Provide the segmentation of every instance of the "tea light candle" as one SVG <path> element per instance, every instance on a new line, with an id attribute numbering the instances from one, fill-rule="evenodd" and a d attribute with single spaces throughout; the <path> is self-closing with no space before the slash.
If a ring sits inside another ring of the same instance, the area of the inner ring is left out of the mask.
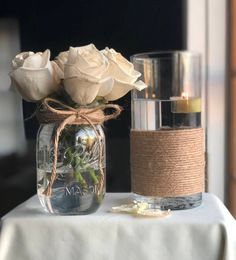
<path id="1" fill-rule="evenodd" d="M 197 97 L 191 97 L 189 98 L 187 94 L 183 92 L 181 96 L 182 97 L 170 97 L 170 100 L 173 101 L 171 105 L 171 112 L 174 113 L 194 113 L 201 112 L 201 98 Z"/>

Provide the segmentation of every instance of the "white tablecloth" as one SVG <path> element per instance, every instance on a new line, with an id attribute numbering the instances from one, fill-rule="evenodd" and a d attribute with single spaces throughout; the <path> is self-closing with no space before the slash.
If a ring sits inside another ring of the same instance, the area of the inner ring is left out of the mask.
<path id="1" fill-rule="evenodd" d="M 132 194 L 119 193 L 106 195 L 103 205 L 96 213 L 90 215 L 76 216 L 55 216 L 49 215 L 43 211 L 36 196 L 33 197 L 13 210 L 2 218 L 0 240 L 0 260 L 101 260 L 173 260 L 236 260 L 236 222 L 219 199 L 210 194 L 204 194 L 203 203 L 200 207 L 191 210 L 173 211 L 171 216 L 162 219 L 133 217 L 129 215 L 109 213 L 111 207 L 129 202 Z"/>

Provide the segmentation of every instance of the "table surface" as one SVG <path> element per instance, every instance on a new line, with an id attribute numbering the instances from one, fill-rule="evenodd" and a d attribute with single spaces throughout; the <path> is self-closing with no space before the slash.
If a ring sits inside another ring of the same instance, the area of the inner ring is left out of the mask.
<path id="1" fill-rule="evenodd" d="M 89 215 L 75 216 L 62 216 L 50 215 L 44 212 L 36 195 L 14 209 L 2 218 L 0 240 L 0 260 L 56 259 L 71 260 L 78 259 L 82 260 L 87 259 L 105 260 L 120 259 L 152 259 L 165 260 L 169 259 L 194 260 L 236 260 L 236 222 L 221 201 L 215 196 L 211 194 L 203 194 L 203 204 L 195 209 L 172 211 L 170 216 L 164 218 L 136 217 L 128 214 L 110 213 L 111 207 L 129 203 L 133 196 L 129 193 L 107 193 L 104 202 L 97 212 Z"/>

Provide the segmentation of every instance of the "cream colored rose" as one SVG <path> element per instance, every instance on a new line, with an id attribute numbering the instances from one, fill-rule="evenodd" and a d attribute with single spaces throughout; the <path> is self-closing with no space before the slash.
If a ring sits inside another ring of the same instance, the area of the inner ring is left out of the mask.
<path id="1" fill-rule="evenodd" d="M 13 71 L 9 74 L 12 80 L 12 84 L 21 95 L 23 99 L 27 101 L 34 102 L 42 99 L 58 89 L 60 84 L 61 78 L 63 77 L 63 73 L 56 63 L 50 60 L 50 50 L 45 50 L 47 51 L 34 53 L 35 52 L 23 52 L 19 54 L 13 59 L 12 63 Z"/>
<path id="2" fill-rule="evenodd" d="M 147 87 L 142 81 L 136 81 L 142 75 L 134 69 L 133 64 L 129 62 L 119 53 L 112 49 L 107 48 L 104 50 L 99 52 L 93 44 L 75 48 L 70 47 L 66 64 L 64 61 L 66 56 L 65 52 L 61 54 L 62 58 L 58 58 L 62 64 L 64 62 L 64 85 L 67 92 L 75 102 L 81 105 L 86 105 L 92 103 L 97 96 L 103 97 L 108 101 L 119 99 L 131 90 L 135 88 L 141 90 Z"/>
<path id="3" fill-rule="evenodd" d="M 132 63 L 131 63 L 126 59 L 119 53 L 118 53 L 113 49 L 106 48 L 100 52 L 106 56 L 109 62 L 109 66 L 106 74 L 113 78 L 114 82 L 114 83 L 113 87 L 111 91 L 108 95 L 104 96 L 105 100 L 112 101 L 120 98 L 126 94 L 132 89 L 136 89 L 140 91 L 145 88 L 147 87 L 144 82 L 140 81 L 142 80 L 137 81 L 137 80 L 141 75 L 142 74 L 135 70 L 134 71 L 134 67 Z"/>
<path id="4" fill-rule="evenodd" d="M 60 52 L 58 56 L 56 57 L 55 61 L 62 71 L 63 73 L 63 77 L 64 75 L 64 66 L 67 62 L 68 61 L 68 57 L 69 51 L 63 51 L 65 52 Z"/>
<path id="5" fill-rule="evenodd" d="M 99 52 L 93 44 L 75 48 L 70 46 L 67 63 L 64 66 L 64 85 L 65 89 L 68 93 L 72 99 L 72 100 L 81 105 L 86 105 L 92 103 L 97 96 L 104 96 L 108 95 L 111 91 L 113 86 L 113 79 L 109 76 L 107 72 L 109 64 L 107 58 L 103 54 Z"/>

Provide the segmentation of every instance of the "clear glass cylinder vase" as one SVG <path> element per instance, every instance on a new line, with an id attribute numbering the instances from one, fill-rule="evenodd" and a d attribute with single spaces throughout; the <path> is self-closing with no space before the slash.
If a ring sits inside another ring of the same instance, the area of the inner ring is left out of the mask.
<path id="1" fill-rule="evenodd" d="M 88 214 L 96 211 L 101 203 L 105 193 L 105 136 L 101 125 L 94 125 L 95 129 L 89 125 L 67 125 L 60 134 L 58 145 L 56 172 L 56 176 L 48 195 L 49 184 L 51 179 L 55 147 L 55 134 L 58 127 L 58 123 L 52 123 L 48 124 L 42 124 L 39 129 L 37 139 L 37 191 L 40 202 L 46 211 L 55 214 L 67 215 L 80 214 Z"/>
<path id="2" fill-rule="evenodd" d="M 142 79 L 148 87 L 142 91 L 138 91 L 134 90 L 132 94 L 132 118 L 131 141 L 131 185 L 137 201 L 148 202 L 151 208 L 172 209 L 185 209 L 195 207 L 201 204 L 205 178 L 204 177 L 205 162 L 204 157 L 205 146 L 204 143 L 204 131 L 201 124 L 201 91 L 200 58 L 199 54 L 185 51 L 175 51 L 171 52 L 157 52 L 137 54 L 131 57 L 135 69 L 142 73 Z"/>

